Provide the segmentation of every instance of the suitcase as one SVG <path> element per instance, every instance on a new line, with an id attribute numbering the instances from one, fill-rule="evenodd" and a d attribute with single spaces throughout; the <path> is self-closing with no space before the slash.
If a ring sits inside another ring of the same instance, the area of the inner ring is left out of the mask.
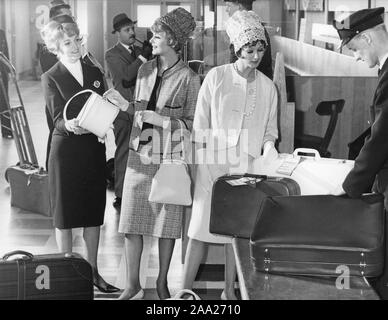
<path id="1" fill-rule="evenodd" d="M 321 158 L 318 152 L 313 149 L 301 148 L 295 150 L 293 154 L 280 154 L 278 158 L 269 164 L 265 164 L 262 158 L 257 159 L 254 164 L 253 173 L 281 177 L 287 177 L 296 181 L 299 185 L 301 191 L 301 195 L 328 195 L 335 189 L 342 184 L 348 174 L 354 168 L 354 161 L 342 159 Z"/>
<path id="2" fill-rule="evenodd" d="M 298 184 L 294 181 L 288 178 L 279 178 L 256 175 L 244 174 L 246 175 L 226 175 L 217 179 L 213 186 L 210 223 L 210 232 L 212 233 L 236 237 L 249 238 L 253 229 L 260 206 L 262 202 L 267 196 L 284 195 L 300 195 L 300 190 Z"/>
<path id="3" fill-rule="evenodd" d="M 291 197 L 269 197 L 264 200 L 260 209 L 250 241 L 251 257 L 254 268 L 258 271 L 301 275 L 338 276 L 338 270 L 350 270 L 348 275 L 355 276 L 376 277 L 382 274 L 384 264 L 385 240 L 385 220 L 383 196 L 379 194 L 368 194 L 359 199 L 351 199 L 345 196 L 339 197 L 326 195 Z"/>
<path id="4" fill-rule="evenodd" d="M 76 254 L 66 255 L 62 254 L 40 255 L 34 256 L 28 252 L 20 251 L 14 251 L 4 256 L 0 262 L 0 300 L 93 300 L 94 296 L 93 283 L 92 268 L 89 263 L 80 256 Z M 9 260 L 12 256 L 19 255 L 23 256 L 13 260 Z"/>
<path id="5" fill-rule="evenodd" d="M 23 168 L 19 166 L 13 166 L 8 168 L 5 173 L 6 179 L 10 184 L 11 194 L 11 206 L 17 207 L 29 211 L 50 217 L 51 215 L 49 196 L 48 174 L 44 170 L 31 167 Z"/>

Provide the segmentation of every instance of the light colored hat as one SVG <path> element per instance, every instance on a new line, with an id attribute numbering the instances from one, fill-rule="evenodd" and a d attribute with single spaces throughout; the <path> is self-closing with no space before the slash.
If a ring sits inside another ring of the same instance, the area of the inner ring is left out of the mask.
<path id="1" fill-rule="evenodd" d="M 195 20 L 191 14 L 186 10 L 180 7 L 168 13 L 160 18 L 160 22 L 168 26 L 174 34 L 177 40 L 180 44 L 184 44 L 190 37 L 196 28 L 196 24 Z"/>
<path id="2" fill-rule="evenodd" d="M 261 22 L 261 18 L 253 11 L 237 11 L 226 21 L 226 31 L 229 37 L 231 42 L 234 46 L 235 52 L 237 52 L 245 45 L 260 40 L 264 42 L 267 46 L 267 41 L 265 35 L 265 31 L 264 27 Z"/>

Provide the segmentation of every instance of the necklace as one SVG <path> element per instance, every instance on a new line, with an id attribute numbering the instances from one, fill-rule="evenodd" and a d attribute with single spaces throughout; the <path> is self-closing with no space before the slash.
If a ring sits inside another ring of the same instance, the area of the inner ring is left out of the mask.
<path id="1" fill-rule="evenodd" d="M 249 108 L 247 108 L 247 103 L 246 104 L 245 108 L 246 112 L 244 112 L 244 116 L 246 117 L 250 117 L 255 111 L 256 107 L 257 91 L 257 88 L 256 81 L 254 81 L 250 84 L 254 86 L 254 88 L 249 88 L 249 85 L 247 85 L 247 102 L 250 100 L 251 104 Z"/>
<path id="2" fill-rule="evenodd" d="M 243 113 L 245 117 L 249 117 L 254 113 L 256 108 L 257 93 L 257 89 L 256 78 L 252 83 L 247 82 L 247 101 L 245 107 L 245 112 Z M 233 66 L 237 73 L 241 75 L 241 73 L 239 72 L 235 63 L 233 63 Z M 247 106 L 248 100 L 251 100 L 248 102 L 251 102 L 250 106 L 248 109 Z M 251 87 L 253 86 L 254 88 Z"/>

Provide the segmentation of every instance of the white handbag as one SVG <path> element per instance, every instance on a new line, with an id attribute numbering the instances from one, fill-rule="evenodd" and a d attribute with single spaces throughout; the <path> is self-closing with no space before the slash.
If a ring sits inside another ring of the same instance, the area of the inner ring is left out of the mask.
<path id="1" fill-rule="evenodd" d="M 66 103 L 63 114 L 64 120 L 68 121 L 67 110 L 72 100 L 76 97 L 82 95 L 86 93 L 90 93 L 90 95 L 83 107 L 80 111 L 76 119 L 79 121 L 79 126 L 85 129 L 99 137 L 99 138 L 104 139 L 108 131 L 112 125 L 118 114 L 120 110 L 119 108 L 102 97 L 98 94 L 91 90 L 86 90 L 79 92 L 75 95 Z"/>
<path id="2" fill-rule="evenodd" d="M 152 181 L 151 189 L 148 200 L 152 202 L 177 205 L 188 206 L 192 205 L 191 184 L 191 178 L 189 172 L 188 166 L 184 159 L 185 149 L 183 140 L 182 143 L 182 150 L 183 156 L 179 159 L 172 159 L 172 154 L 170 159 L 167 159 L 168 143 L 171 139 L 168 140 L 164 149 L 162 162 Z M 183 124 L 179 119 L 181 134 L 181 140 L 183 137 Z"/>

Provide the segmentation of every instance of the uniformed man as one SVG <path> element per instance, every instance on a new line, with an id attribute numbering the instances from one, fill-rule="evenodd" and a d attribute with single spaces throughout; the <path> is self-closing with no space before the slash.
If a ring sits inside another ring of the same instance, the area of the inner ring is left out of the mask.
<path id="1" fill-rule="evenodd" d="M 356 159 L 354 168 L 347 176 L 342 186 L 333 191 L 333 195 L 347 194 L 353 198 L 359 197 L 364 193 L 370 192 L 371 190 L 383 194 L 385 198 L 385 209 L 388 210 L 388 97 L 388 31 L 383 18 L 385 10 L 382 6 L 378 8 L 360 10 L 352 14 L 342 21 L 334 21 L 334 26 L 337 30 L 342 41 L 341 46 L 346 46 L 354 55 L 357 61 L 362 61 L 367 64 L 370 68 L 379 67 L 378 82 L 373 101 L 374 121 L 371 128 L 371 135 L 366 141 L 359 155 Z M 384 275 L 377 281 L 376 286 L 377 291 L 384 299 L 388 299 L 388 255 L 386 255 L 386 262 Z"/>

